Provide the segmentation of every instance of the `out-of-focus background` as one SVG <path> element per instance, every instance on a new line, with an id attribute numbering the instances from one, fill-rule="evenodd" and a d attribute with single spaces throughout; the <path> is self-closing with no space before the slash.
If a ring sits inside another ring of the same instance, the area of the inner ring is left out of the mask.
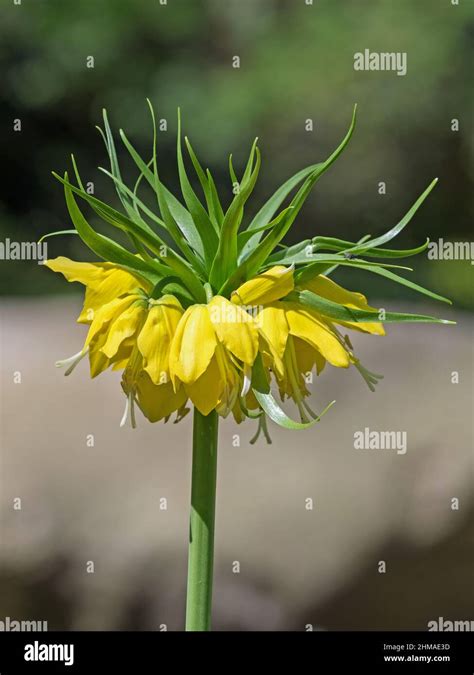
<path id="1" fill-rule="evenodd" d="M 45 232 L 70 228 L 61 188 L 49 173 L 70 168 L 69 153 L 74 152 L 85 182 L 92 182 L 97 196 L 116 205 L 112 186 L 96 166 L 108 164 L 96 129 L 105 106 L 114 129 L 123 128 L 145 155 L 150 149 L 150 122 L 145 99 L 149 97 L 168 128 L 158 134 L 162 178 L 177 192 L 175 161 L 176 107 L 181 106 L 184 128 L 203 162 L 213 170 L 221 194 L 231 198 L 228 153 L 241 168 L 253 138 L 258 135 L 264 162 L 250 213 L 284 180 L 304 166 L 327 158 L 347 130 L 354 102 L 359 104 L 357 129 L 347 151 L 318 183 L 287 241 L 323 234 L 352 239 L 383 232 L 396 223 L 435 175 L 440 182 L 395 246 L 409 248 L 426 239 L 465 242 L 472 240 L 472 67 L 474 28 L 473 5 L 442 0 L 365 1 L 237 0 L 134 0 L 94 3 L 87 0 L 11 0 L 0 7 L 2 143 L 0 241 L 35 241 Z M 411 278 L 453 299 L 453 307 L 433 303 L 358 271 L 334 277 L 343 284 L 367 293 L 374 305 L 455 318 L 457 326 L 390 326 L 387 338 L 356 337 L 355 346 L 365 366 L 386 376 L 373 395 L 355 372 L 324 372 L 313 387 L 320 408 L 335 397 L 337 404 L 314 430 L 291 434 L 272 427 L 273 445 L 250 445 L 251 425 L 222 424 L 219 468 L 215 601 L 215 629 L 426 629 L 429 620 L 474 620 L 473 559 L 473 293 L 471 260 L 429 260 L 425 254 L 415 259 Z M 183 623 L 190 478 L 190 419 L 176 426 L 141 422 L 137 431 L 118 429 L 123 402 L 117 375 L 107 373 L 91 383 L 85 366 L 66 379 L 54 367 L 54 361 L 80 350 L 84 330 L 74 322 L 80 307 L 79 289 L 31 261 L 1 261 L 1 489 L 0 618 L 48 620 L 49 629 L 180 629 Z M 354 450 L 354 431 L 365 429 L 407 431 L 408 452 Z M 407 53 L 408 73 L 354 71 L 354 53 L 366 50 Z M 91 258 L 76 236 L 49 239 L 49 257 Z M 121 152 L 124 176 L 134 181 L 136 174 Z"/>

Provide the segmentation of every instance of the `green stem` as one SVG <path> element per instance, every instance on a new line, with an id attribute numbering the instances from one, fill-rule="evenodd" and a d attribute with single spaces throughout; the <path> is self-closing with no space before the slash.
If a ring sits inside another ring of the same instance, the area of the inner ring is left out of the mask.
<path id="1" fill-rule="evenodd" d="M 211 619 L 214 543 L 215 504 L 217 463 L 218 416 L 215 411 L 204 417 L 195 407 L 193 426 L 193 454 L 191 508 L 186 616 L 186 631 L 210 631 Z"/>

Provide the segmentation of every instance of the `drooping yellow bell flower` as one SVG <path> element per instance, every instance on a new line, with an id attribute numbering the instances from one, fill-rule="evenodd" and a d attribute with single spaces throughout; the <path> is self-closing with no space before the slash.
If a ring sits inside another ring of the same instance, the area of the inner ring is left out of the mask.
<path id="1" fill-rule="evenodd" d="M 306 387 L 305 379 L 315 366 L 318 374 L 322 371 L 327 361 L 337 367 L 347 368 L 351 362 L 350 354 L 342 342 L 329 325 L 312 312 L 295 303 L 280 301 L 263 308 L 259 313 L 257 318 L 261 339 L 261 348 L 265 365 L 274 372 L 282 399 L 289 397 L 293 399 L 298 407 L 302 421 L 307 421 L 304 399 L 310 393 Z"/>
<path id="2" fill-rule="evenodd" d="M 349 291 L 345 289 L 326 276 L 319 275 L 303 285 L 302 288 L 310 291 L 321 297 L 349 308 L 371 311 L 377 310 L 369 305 L 366 298 L 362 293 Z M 378 322 L 348 322 L 340 321 L 339 324 L 355 330 L 378 335 L 385 335 L 385 331 L 382 323 Z"/>
<path id="3" fill-rule="evenodd" d="M 139 332 L 134 350 L 123 374 L 122 386 L 128 397 L 125 419 L 129 410 L 132 423 L 134 426 L 133 405 L 135 399 L 146 418 L 153 422 L 168 418 L 174 412 L 178 412 L 178 419 L 185 415 L 184 408 L 188 395 L 181 383 L 177 379 L 172 383 L 170 376 L 170 354 L 171 344 L 177 328 L 183 314 L 183 309 L 178 299 L 172 295 L 166 294 L 157 299 L 149 299 L 147 317 Z"/>
<path id="4" fill-rule="evenodd" d="M 146 318 L 148 304 L 146 298 L 140 294 L 129 294 L 111 301 L 96 311 L 85 342 L 84 349 L 89 349 L 89 354 L 92 378 L 98 375 L 116 362 L 122 362 L 130 355 L 137 337 Z"/>
<path id="5" fill-rule="evenodd" d="M 153 384 L 157 385 L 164 384 L 170 381 L 170 375 L 169 362 L 171 343 L 183 313 L 183 309 L 180 302 L 174 296 L 167 294 L 158 299 L 149 299 L 147 318 L 137 338 L 137 345 L 143 360 L 143 368 L 148 374 Z"/>
<path id="6" fill-rule="evenodd" d="M 147 291 L 151 290 L 151 284 L 143 278 L 119 267 L 111 263 L 99 263 L 77 262 L 64 257 L 58 257 L 54 259 L 47 260 L 43 263 L 53 271 L 60 273 L 70 282 L 78 282 L 86 286 L 85 298 L 83 308 L 77 320 L 81 323 L 91 323 L 96 310 L 125 293 L 129 293 L 138 288 Z"/>
<path id="7" fill-rule="evenodd" d="M 257 305 L 256 321 L 260 337 L 260 348 L 265 366 L 275 374 L 282 398 L 291 397 L 298 406 L 302 420 L 307 421 L 304 398 L 309 395 L 304 377 L 315 367 L 318 375 L 328 361 L 332 366 L 347 368 L 354 362 L 353 355 L 335 327 L 336 322 L 313 309 L 294 301 L 281 300 L 294 289 L 293 269 L 277 266 L 242 285 L 232 296 L 233 302 L 244 305 Z M 323 298 L 348 307 L 373 311 L 362 294 L 348 291 L 326 277 L 320 275 L 304 285 L 303 290 L 309 290 Z M 351 322 L 339 321 L 340 325 L 365 332 L 383 335 L 385 330 L 380 322 Z"/>
<path id="8" fill-rule="evenodd" d="M 110 263 L 92 263 L 76 262 L 64 257 L 48 260 L 44 264 L 53 271 L 62 273 L 68 281 L 81 283 L 86 286 L 86 290 L 83 308 L 78 318 L 79 323 L 91 324 L 84 346 L 78 353 L 69 358 L 57 362 L 57 366 L 67 368 L 66 374 L 70 374 L 77 364 L 88 354 L 89 358 L 91 377 L 95 377 L 109 367 L 119 368 L 124 366 L 132 351 L 133 339 L 143 322 L 145 309 L 144 294 L 151 289 L 151 284 L 142 278 Z"/>
<path id="9" fill-rule="evenodd" d="M 178 412 L 177 422 L 186 414 L 185 404 L 188 397 L 183 386 L 178 382 L 175 388 L 170 379 L 157 384 L 153 380 L 148 371 L 144 369 L 144 360 L 137 345 L 135 345 L 122 377 L 122 387 L 127 397 L 125 411 L 121 423 L 122 427 L 128 420 L 132 427 L 136 427 L 134 408 L 135 401 L 149 422 L 156 422 L 167 418 L 174 412 Z"/>
<path id="10" fill-rule="evenodd" d="M 299 338 L 308 344 L 312 349 L 317 351 L 323 358 L 336 367 L 348 367 L 350 363 L 349 355 L 334 332 L 330 324 L 315 312 L 294 302 L 281 301 L 263 308 L 257 316 L 257 321 L 261 334 L 268 345 L 269 350 L 274 358 L 277 372 L 281 372 L 281 364 L 286 348 L 289 335 Z"/>
<path id="11" fill-rule="evenodd" d="M 252 367 L 259 350 L 269 374 L 274 373 L 282 398 L 291 397 L 297 404 L 304 420 L 305 397 L 309 394 L 304 377 L 315 365 L 318 375 L 327 361 L 337 367 L 348 367 L 353 361 L 350 351 L 335 329 L 332 321 L 313 310 L 296 302 L 283 300 L 294 288 L 293 267 L 276 266 L 246 282 L 233 292 L 230 300 L 216 295 L 206 304 L 193 304 L 185 312 L 179 301 L 169 293 L 157 299 L 149 298 L 152 284 L 110 263 L 78 263 L 62 257 L 46 262 L 48 267 L 63 274 L 69 281 L 78 281 L 86 285 L 86 297 L 79 321 L 91 324 L 83 349 L 72 358 L 60 363 L 70 366 L 67 373 L 88 353 L 92 378 L 109 368 L 124 370 L 123 387 L 127 394 L 129 415 L 133 415 L 133 403 L 137 403 L 147 418 L 154 421 L 164 418 L 183 407 L 188 397 L 204 416 L 214 409 L 224 417 L 232 411 L 237 421 L 243 409 L 258 409 L 258 404 L 250 391 Z M 364 296 L 345 290 L 326 277 L 318 276 L 303 287 L 334 302 L 359 309 L 370 309 Z M 380 323 L 340 322 L 344 326 L 383 335 L 383 329 Z"/>
<path id="12" fill-rule="evenodd" d="M 171 347 L 170 356 L 170 375 L 174 384 L 182 382 L 189 397 L 202 414 L 206 415 L 213 409 L 220 408 L 222 414 L 226 414 L 233 408 L 240 389 L 246 394 L 250 386 L 251 368 L 256 358 L 258 347 L 258 332 L 252 316 L 222 296 L 214 296 L 207 305 L 197 304 L 188 308 L 179 322 Z"/>

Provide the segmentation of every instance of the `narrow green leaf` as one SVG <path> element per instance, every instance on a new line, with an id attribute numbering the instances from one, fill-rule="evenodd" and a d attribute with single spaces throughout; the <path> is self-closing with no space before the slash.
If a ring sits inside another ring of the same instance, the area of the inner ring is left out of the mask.
<path id="1" fill-rule="evenodd" d="M 187 176 L 182 153 L 181 140 L 181 123 L 180 110 L 178 109 L 177 159 L 178 163 L 178 170 L 182 193 L 187 207 L 191 215 L 202 240 L 204 245 L 204 257 L 207 263 L 211 264 L 218 246 L 217 226 L 211 222 L 209 215 L 203 206 L 195 193 Z"/>
<path id="2" fill-rule="evenodd" d="M 135 236 L 162 259 L 166 256 L 166 266 L 152 258 L 147 263 L 160 272 L 161 276 L 169 273 L 169 267 L 179 276 L 190 291 L 199 302 L 205 301 L 205 293 L 202 285 L 192 267 L 174 251 L 160 240 L 154 232 L 151 237 L 149 232 L 110 207 L 100 202 L 101 206 L 99 210 L 103 212 L 102 217 L 112 224 L 122 229 L 128 228 L 127 231 Z M 67 179 L 61 179 L 57 174 L 53 174 L 63 183 L 68 190 L 77 194 L 87 201 L 94 200 L 99 201 L 75 187 Z M 103 237 L 87 225 L 89 229 L 89 236 Z M 119 215 L 109 217 L 108 212 Z M 137 257 L 127 252 L 133 260 Z M 114 241 L 108 239 L 108 241 L 118 246 Z M 81 214 L 82 220 L 86 221 Z M 76 227 L 81 234 L 75 222 Z"/>
<path id="3" fill-rule="evenodd" d="M 289 206 L 280 213 L 276 218 L 260 228 L 252 231 L 248 230 L 248 229 L 238 233 L 237 240 L 238 238 L 238 250 L 241 250 L 242 247 L 254 233 L 263 231 L 271 228 L 278 225 L 292 207 Z"/>
<path id="4" fill-rule="evenodd" d="M 277 227 L 274 227 L 249 255 L 243 262 L 229 280 L 225 287 L 224 292 L 231 291 L 242 282 L 255 274 L 271 253 L 276 246 L 283 238 L 293 223 L 315 183 L 339 156 L 343 151 L 351 137 L 355 126 L 356 116 L 356 108 L 355 106 L 349 130 L 339 146 L 323 164 L 318 166 L 307 178 L 291 202 L 292 209 Z"/>
<path id="5" fill-rule="evenodd" d="M 312 240 L 308 239 L 299 242 L 291 246 L 286 246 L 282 244 L 279 244 L 279 250 L 270 256 L 265 262 L 265 266 L 269 266 L 279 264 L 285 264 L 285 259 L 291 260 L 312 249 Z"/>
<path id="6" fill-rule="evenodd" d="M 381 315 L 378 311 L 365 310 L 350 308 L 326 299 L 308 290 L 294 291 L 284 299 L 291 302 L 296 302 L 302 305 L 318 311 L 322 315 L 336 321 L 353 322 L 366 322 L 399 323 L 404 322 L 452 324 L 454 322 L 429 316 L 417 314 L 393 312 L 384 311 Z"/>
<path id="7" fill-rule="evenodd" d="M 117 216 L 121 217 L 122 215 L 104 202 L 94 198 L 94 202 L 88 200 L 89 204 L 98 215 L 109 223 L 122 229 L 126 232 L 137 251 L 145 259 L 152 259 L 146 248 L 141 241 L 129 228 L 127 229 L 124 223 L 118 224 L 117 220 Z M 141 217 L 140 213 L 127 203 L 126 210 L 132 221 L 149 229 L 150 234 L 154 232 Z M 76 193 L 82 195 L 89 195 L 84 188 L 76 162 L 73 154 L 71 158 L 76 178 L 81 191 Z M 104 169 L 101 169 L 115 180 L 119 181 L 123 186 L 123 190 L 117 189 L 123 205 L 125 203 L 121 196 L 126 194 L 126 191 L 130 192 L 120 179 L 115 177 Z M 104 137 L 103 131 L 99 129 Z M 98 206 L 101 203 L 102 207 Z M 115 213 L 115 218 L 112 214 Z"/>
<path id="8" fill-rule="evenodd" d="M 162 264 L 156 261 L 152 263 L 143 261 L 140 257 L 134 255 L 118 244 L 104 235 L 95 232 L 86 220 L 78 207 L 69 183 L 67 173 L 65 173 L 64 186 L 67 207 L 72 221 L 80 237 L 89 248 L 101 258 L 105 260 L 142 274 L 148 279 L 154 279 L 154 283 L 157 283 L 160 277 L 169 273 L 169 268 Z"/>
<path id="9" fill-rule="evenodd" d="M 245 259 L 255 247 L 261 239 L 261 227 L 270 221 L 284 200 L 293 189 L 313 172 L 319 166 L 323 164 L 314 164 L 300 171 L 293 176 L 280 186 L 258 212 L 248 226 L 247 230 L 252 231 L 255 235 L 248 240 L 239 257 L 239 262 Z"/>
<path id="10" fill-rule="evenodd" d="M 155 254 L 160 255 L 162 248 L 166 246 L 165 242 L 151 229 L 145 221 L 137 222 L 132 220 L 112 207 L 93 196 L 87 193 L 83 189 L 78 188 L 62 178 L 53 171 L 53 176 L 66 186 L 72 191 L 88 203 L 105 221 L 123 231 L 136 237 L 141 241 Z"/>
<path id="11" fill-rule="evenodd" d="M 364 264 L 363 269 L 366 271 L 377 274 L 397 283 L 405 286 L 413 290 L 430 297 L 436 300 L 444 302 L 448 304 L 452 304 L 452 301 L 431 291 L 392 272 L 384 267 L 372 265 L 368 266 Z M 360 265 L 356 263 L 355 267 L 360 267 Z"/>
<path id="12" fill-rule="evenodd" d="M 207 168 L 206 173 L 208 180 L 213 206 L 213 208 L 219 228 L 219 230 L 222 226 L 224 218 L 224 212 L 220 201 L 215 183 L 211 173 Z"/>
<path id="13" fill-rule="evenodd" d="M 320 262 L 312 263 L 295 274 L 295 283 L 300 286 L 314 277 L 319 274 L 330 274 L 338 265 L 349 266 L 361 269 L 368 272 L 377 274 L 436 300 L 452 304 L 450 300 L 431 291 L 411 281 L 392 272 L 387 268 L 400 267 L 400 266 L 370 263 L 366 261 L 361 261 L 357 260 L 349 260 L 339 261 L 335 264 Z"/>
<path id="14" fill-rule="evenodd" d="M 204 302 L 206 298 L 204 286 L 197 276 L 195 269 L 179 256 L 171 249 L 167 249 L 168 263 L 171 268 L 178 274 L 185 285 L 198 302 Z M 168 229 L 173 229 L 175 224 L 169 209 L 165 196 L 163 186 L 159 178 L 156 157 L 156 143 L 157 137 L 155 117 L 153 107 L 149 99 L 147 99 L 151 114 L 153 126 L 153 168 L 154 186 L 161 212 Z"/>
<path id="15" fill-rule="evenodd" d="M 359 254 L 365 257 L 378 258 L 403 258 L 417 255 L 425 251 L 429 244 L 429 238 L 421 245 L 411 249 L 388 249 L 376 247 L 365 250 Z M 350 249 L 358 247 L 358 243 L 325 237 L 316 237 L 312 240 L 313 250 L 315 251 L 324 249 L 341 251 L 354 256 L 354 251 Z"/>
<path id="16" fill-rule="evenodd" d="M 399 234 L 410 221 L 416 212 L 438 182 L 438 178 L 435 178 L 416 201 L 397 225 L 396 225 L 385 234 L 367 241 L 362 245 L 357 245 L 347 251 L 348 253 L 361 254 L 366 250 L 375 248 L 382 245 L 391 240 Z"/>
<path id="17" fill-rule="evenodd" d="M 307 270 L 315 268 L 320 264 L 327 264 L 336 265 L 340 264 L 358 266 L 377 266 L 407 270 L 412 271 L 411 267 L 406 266 L 393 263 L 387 263 L 368 261 L 358 258 L 347 257 L 341 254 L 323 253 L 318 253 L 312 254 L 303 249 L 303 251 L 292 253 L 285 252 L 277 257 L 270 257 L 260 269 L 264 269 L 272 266 L 276 264 L 283 265 L 308 265 L 301 270 L 301 275 L 306 278 L 311 278 L 315 273 L 305 275 Z"/>
<path id="18" fill-rule="evenodd" d="M 51 237 L 61 235 L 67 234 L 71 234 L 78 235 L 78 234 L 77 230 L 73 229 L 75 230 L 64 230 L 47 233 L 43 235 L 42 236 L 38 241 L 38 243 L 40 243 L 44 240 Z"/>
<path id="19" fill-rule="evenodd" d="M 237 266 L 237 233 L 245 204 L 253 190 L 259 173 L 261 162 L 260 151 L 256 147 L 255 152 L 256 156 L 255 165 L 251 174 L 242 183 L 240 187 L 240 191 L 235 195 L 225 215 L 220 236 L 218 249 L 212 265 L 210 276 L 210 281 L 214 288 L 219 289 L 224 284 L 227 279 L 235 270 Z"/>
<path id="20" fill-rule="evenodd" d="M 167 230 L 164 221 L 143 203 L 131 189 L 123 183 L 123 181 L 115 176 L 103 167 L 98 167 L 99 170 L 113 180 L 115 184 L 119 186 L 121 191 L 128 196 L 134 201 L 136 208 L 132 209 L 132 214 L 129 218 L 135 222 L 137 214 L 141 221 L 145 222 L 140 215 L 140 210 L 142 211 L 161 228 L 166 232 Z"/>
<path id="21" fill-rule="evenodd" d="M 189 139 L 185 136 L 185 140 L 186 146 L 203 191 L 209 215 L 216 232 L 218 232 L 220 228 L 219 217 L 215 209 L 215 205 L 211 188 L 208 177 L 204 171 L 190 143 Z"/>
<path id="22" fill-rule="evenodd" d="M 142 209 L 145 214 L 152 219 L 166 232 L 172 235 L 173 240 L 191 265 L 195 267 L 198 272 L 205 276 L 205 270 L 202 261 L 193 251 L 189 246 L 182 234 L 175 225 L 174 221 L 171 216 L 167 227 L 165 222 L 151 211 L 142 201 L 135 197 L 135 203 L 138 209 L 134 212 L 132 221 L 147 225 L 139 213 L 138 208 Z M 125 193 L 134 196 L 131 190 L 123 184 L 123 189 Z M 107 171 L 99 167 L 100 169 L 115 181 L 118 180 Z M 166 244 L 162 240 L 162 246 Z"/>
<path id="23" fill-rule="evenodd" d="M 235 186 L 240 185 L 233 166 L 233 155 L 231 154 L 230 153 L 228 162 L 229 166 L 229 172 L 231 179 L 233 190 Z"/>
<path id="24" fill-rule="evenodd" d="M 243 184 L 249 180 L 251 175 L 254 164 L 254 160 L 257 147 L 258 137 L 256 137 L 253 142 L 249 155 L 242 179 L 239 184 Z"/>
<path id="25" fill-rule="evenodd" d="M 204 258 L 204 249 L 202 240 L 190 214 L 173 194 L 162 184 L 161 185 L 165 199 L 172 216 L 177 226 L 195 252 L 200 256 L 202 261 Z M 141 172 L 151 187 L 156 193 L 156 183 L 154 174 L 141 157 L 127 138 L 123 130 L 120 130 L 120 136 L 125 146 Z"/>
<path id="26" fill-rule="evenodd" d="M 125 210 L 129 217 L 133 216 L 134 210 L 133 205 L 129 197 L 123 189 L 123 183 L 121 179 L 121 174 L 118 161 L 114 139 L 108 120 L 107 111 L 103 108 L 103 115 L 105 135 L 99 127 L 99 129 L 104 140 L 107 152 L 109 156 L 111 171 L 112 175 L 118 180 L 115 184 L 116 190 L 120 200 Z"/>

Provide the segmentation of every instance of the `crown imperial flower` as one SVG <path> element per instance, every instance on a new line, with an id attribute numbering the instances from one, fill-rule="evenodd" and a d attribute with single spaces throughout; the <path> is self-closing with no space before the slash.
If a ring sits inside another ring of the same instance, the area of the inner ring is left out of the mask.
<path id="1" fill-rule="evenodd" d="M 395 259 L 424 251 L 428 242 L 415 249 L 402 251 L 381 248 L 402 230 L 434 186 L 434 180 L 396 227 L 373 240 L 366 236 L 355 243 L 319 236 L 289 247 L 281 244 L 314 184 L 345 148 L 355 125 L 355 110 L 351 125 L 339 147 L 325 162 L 303 169 L 277 190 L 251 221 L 245 224 L 244 207 L 255 185 L 260 168 L 260 154 L 255 141 L 240 182 L 230 162 L 232 183 L 240 185 L 227 209 L 223 207 L 210 171 L 204 171 L 187 137 L 185 143 L 204 195 L 204 203 L 196 194 L 187 175 L 183 156 L 179 115 L 177 156 L 183 204 L 162 184 L 157 167 L 155 125 L 152 160 L 145 163 L 122 130 L 120 136 L 140 172 L 133 190 L 122 182 L 113 136 L 104 111 L 104 134 L 111 170 L 102 169 L 113 181 L 125 212 L 116 210 L 85 191 L 74 158 L 72 163 L 78 186 L 72 185 L 67 174 L 56 177 L 63 183 L 69 214 L 81 239 L 103 262 L 74 262 L 62 256 L 45 262 L 51 270 L 62 273 L 68 281 L 82 283 L 86 288 L 84 306 L 77 320 L 90 326 L 82 351 L 57 364 L 67 366 L 67 375 L 87 354 L 92 378 L 109 368 L 123 371 L 122 387 L 127 397 L 126 418 L 135 423 L 135 403 L 150 421 L 167 420 L 174 412 L 178 421 L 184 416 L 188 401 L 205 416 L 214 410 L 223 417 L 232 412 L 237 422 L 256 417 L 267 438 L 265 415 L 282 425 L 299 428 L 320 420 L 308 405 L 307 375 L 314 370 L 318 376 L 327 364 L 339 368 L 356 367 L 372 390 L 379 377 L 360 365 L 348 336 L 340 331 L 353 330 L 372 335 L 385 335 L 383 321 L 439 321 L 431 317 L 385 312 L 380 316 L 362 294 L 342 288 L 328 276 L 341 265 L 383 276 L 437 299 L 446 300 L 394 273 L 396 265 L 370 261 L 373 257 Z M 91 228 L 80 210 L 75 197 L 82 199 L 106 222 L 127 233 L 133 248 L 125 247 Z M 290 399 L 297 405 L 300 422 L 291 421 L 271 392 L 274 381 L 281 400 Z M 156 194 L 158 213 L 139 198 L 138 188 L 146 180 Z M 284 199 L 300 185 L 287 207 L 277 212 Z M 173 246 L 165 245 L 164 233 Z"/>

